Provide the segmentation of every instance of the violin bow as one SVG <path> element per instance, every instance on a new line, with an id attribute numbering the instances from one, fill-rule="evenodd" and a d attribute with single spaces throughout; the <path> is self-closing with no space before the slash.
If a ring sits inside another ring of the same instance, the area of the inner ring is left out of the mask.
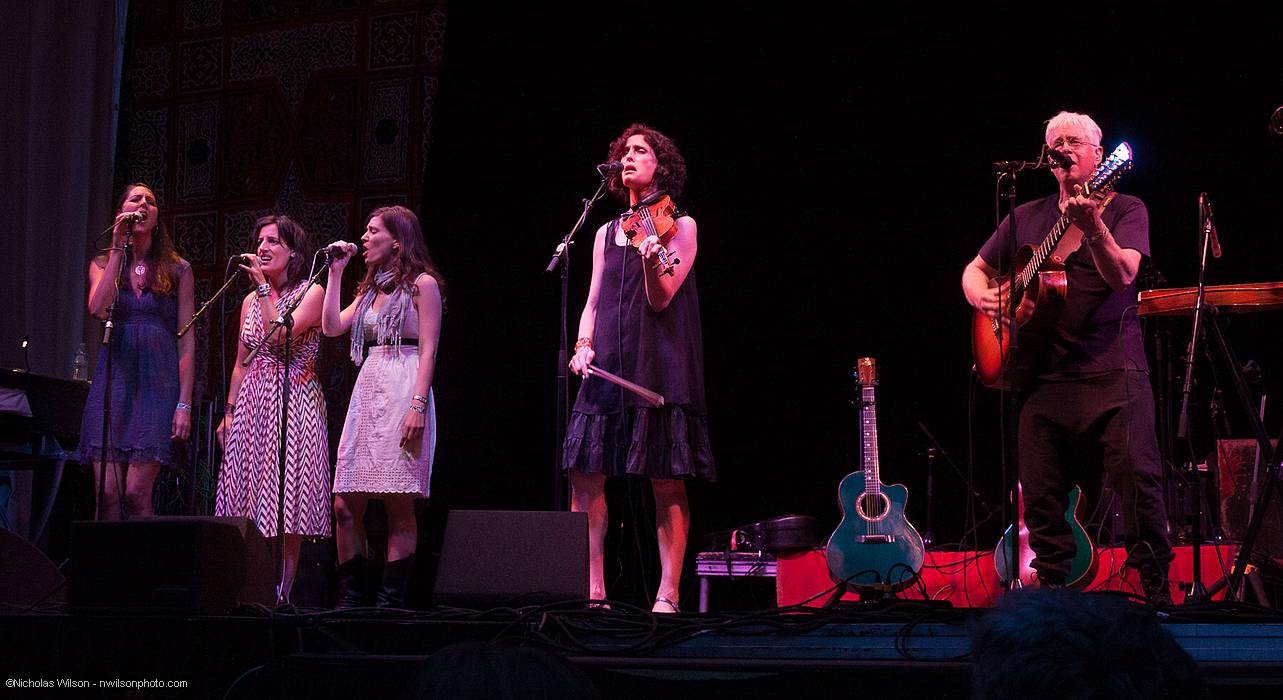
<path id="1" fill-rule="evenodd" d="M 597 376 L 637 395 L 649 402 L 652 406 L 657 408 L 665 405 L 665 400 L 662 395 L 611 373 L 594 365 L 590 364 L 585 369 L 585 375 L 590 376 Z"/>

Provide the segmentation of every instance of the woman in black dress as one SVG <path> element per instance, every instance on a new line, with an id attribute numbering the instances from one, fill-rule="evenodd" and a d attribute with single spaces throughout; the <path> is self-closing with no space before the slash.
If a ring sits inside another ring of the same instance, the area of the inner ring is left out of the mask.
<path id="1" fill-rule="evenodd" d="M 657 236 L 638 236 L 634 246 L 621 223 L 641 209 L 680 195 L 686 172 L 684 160 L 672 140 L 644 124 L 632 124 L 611 144 L 609 158 L 623 167 L 608 183 L 612 192 L 627 200 L 630 209 L 595 232 L 591 283 L 570 368 L 581 376 L 590 363 L 663 394 L 666 405 L 657 409 L 638 397 L 600 379 L 586 378 L 581 386 L 567 432 L 564 467 L 570 474 L 573 511 L 589 513 L 590 598 L 606 598 L 603 565 L 604 538 L 607 522 L 605 477 L 628 475 L 649 478 L 654 493 L 661 576 L 653 611 L 664 613 L 677 612 L 689 520 L 686 479 L 714 480 L 715 469 L 708 441 L 703 384 L 703 361 L 698 297 L 694 269 L 697 256 L 697 222 L 679 210 L 672 215 L 675 230 L 662 242 Z M 658 254 L 664 248 L 681 262 L 663 275 Z"/>

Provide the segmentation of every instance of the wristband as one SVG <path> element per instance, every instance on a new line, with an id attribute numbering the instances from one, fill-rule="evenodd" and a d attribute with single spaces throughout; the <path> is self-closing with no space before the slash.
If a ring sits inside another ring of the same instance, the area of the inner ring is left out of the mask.
<path id="1" fill-rule="evenodd" d="M 582 337 L 577 340 L 575 347 L 575 351 L 585 348 L 592 349 L 592 343 L 591 338 L 587 337 Z"/>

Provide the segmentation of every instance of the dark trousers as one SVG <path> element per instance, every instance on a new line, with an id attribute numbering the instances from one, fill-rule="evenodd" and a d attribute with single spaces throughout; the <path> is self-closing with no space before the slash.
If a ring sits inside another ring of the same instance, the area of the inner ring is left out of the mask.
<path id="1" fill-rule="evenodd" d="M 1155 434 L 1154 402 L 1147 372 L 1117 371 L 1071 381 L 1050 381 L 1037 384 L 1024 394 L 1019 416 L 1018 455 L 1030 546 L 1035 554 L 1033 565 L 1043 581 L 1064 582 L 1074 551 L 1073 535 L 1065 518 L 1070 490 L 1081 482 L 1085 469 L 1100 467 L 1120 500 L 1129 566 L 1166 576 L 1173 555 L 1167 536 L 1167 521 L 1161 482 L 1161 462 Z"/>

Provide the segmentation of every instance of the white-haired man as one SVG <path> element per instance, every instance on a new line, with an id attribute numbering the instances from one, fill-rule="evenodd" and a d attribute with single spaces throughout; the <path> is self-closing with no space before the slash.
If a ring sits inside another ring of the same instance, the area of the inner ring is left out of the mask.
<path id="1" fill-rule="evenodd" d="M 1046 123 L 1046 145 L 1067 157 L 1071 167 L 1053 169 L 1060 192 L 1016 207 L 1016 244 L 1040 244 L 1063 214 L 1083 233 L 1080 247 L 1065 259 L 1068 295 L 1031 380 L 1019 391 L 1018 458 L 1033 564 L 1043 585 L 1063 585 L 1075 553 L 1072 533 L 1064 517 L 1070 493 L 1083 466 L 1101 466 L 1121 501 L 1129 565 L 1139 570 L 1146 595 L 1157 604 L 1170 604 L 1166 573 L 1172 557 L 1161 485 L 1161 463 L 1154 430 L 1154 406 L 1140 327 L 1135 312 L 1136 278 L 1142 259 L 1149 254 L 1148 214 L 1139 198 L 1118 193 L 1102 210 L 1099 202 L 1083 195 L 1083 187 L 1103 158 L 1100 127 L 1087 115 L 1062 111 Z M 969 304 L 993 317 L 999 314 L 998 292 L 989 281 L 1008 265 L 1010 222 L 1005 218 L 964 271 L 961 286 Z"/>

